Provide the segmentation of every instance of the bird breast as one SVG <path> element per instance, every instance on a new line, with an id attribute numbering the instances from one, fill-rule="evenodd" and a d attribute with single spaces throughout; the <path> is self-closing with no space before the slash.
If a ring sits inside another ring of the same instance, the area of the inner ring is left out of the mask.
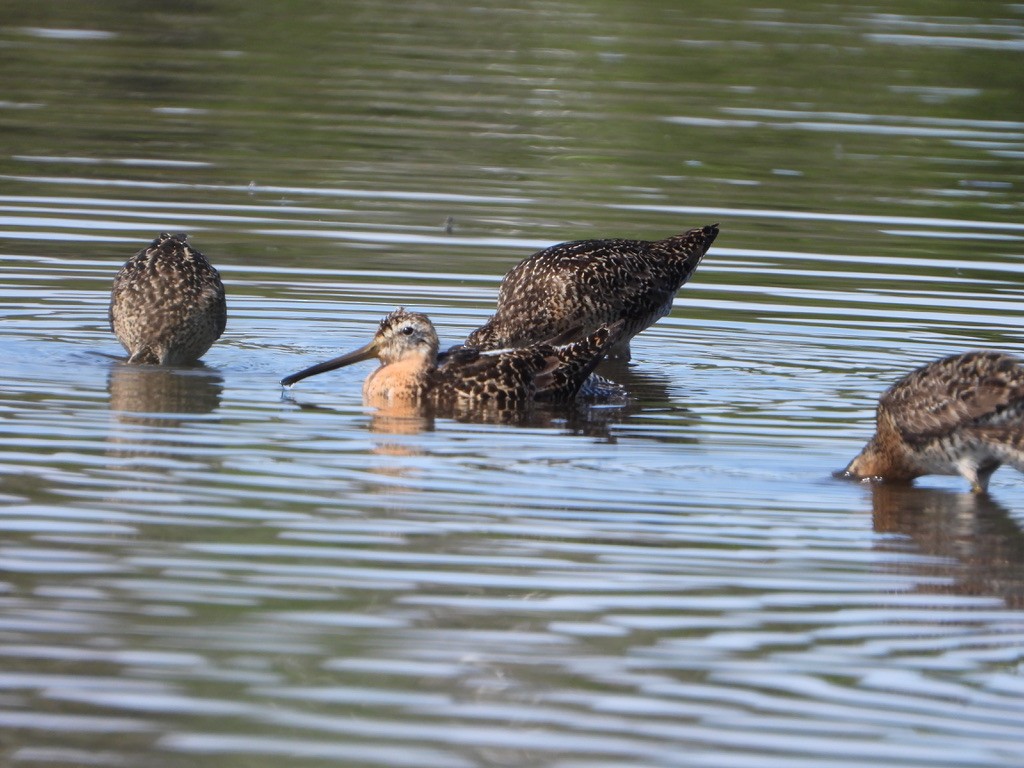
<path id="1" fill-rule="evenodd" d="M 412 357 L 377 368 L 364 382 L 363 393 L 364 404 L 373 407 L 384 407 L 395 402 L 420 400 L 426 395 L 428 384 L 428 372 L 421 357 Z"/>

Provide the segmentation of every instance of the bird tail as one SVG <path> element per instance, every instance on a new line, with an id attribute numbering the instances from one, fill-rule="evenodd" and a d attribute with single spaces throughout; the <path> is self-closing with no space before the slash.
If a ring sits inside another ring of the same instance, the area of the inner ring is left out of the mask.
<path id="1" fill-rule="evenodd" d="M 701 227 L 695 228 L 675 236 L 670 237 L 658 242 L 660 250 L 677 260 L 681 260 L 685 276 L 683 282 L 685 282 L 701 262 L 703 258 L 719 234 L 718 223 Z"/>

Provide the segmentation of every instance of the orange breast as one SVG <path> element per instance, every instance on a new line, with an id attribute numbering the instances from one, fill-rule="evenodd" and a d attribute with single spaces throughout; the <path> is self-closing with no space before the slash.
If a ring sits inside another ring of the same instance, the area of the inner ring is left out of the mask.
<path id="1" fill-rule="evenodd" d="M 420 400 L 426 395 L 427 383 L 422 359 L 411 359 L 379 367 L 366 379 L 363 389 L 364 404 L 371 407 L 383 408 L 398 402 L 411 402 Z"/>

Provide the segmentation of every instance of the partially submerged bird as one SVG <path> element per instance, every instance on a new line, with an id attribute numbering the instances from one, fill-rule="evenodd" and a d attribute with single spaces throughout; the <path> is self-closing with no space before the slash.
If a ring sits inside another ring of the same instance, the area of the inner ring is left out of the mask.
<path id="1" fill-rule="evenodd" d="M 282 385 L 289 386 L 307 377 L 375 357 L 382 363 L 363 383 L 364 403 L 376 407 L 386 407 L 396 403 L 431 402 L 436 404 L 469 403 L 489 403 L 503 408 L 521 406 L 534 402 L 568 402 L 574 398 L 581 385 L 617 338 L 621 324 L 600 328 L 582 340 L 563 345 L 537 344 L 523 348 L 485 351 L 470 347 L 460 347 L 439 358 L 439 340 L 433 325 L 426 315 L 399 308 L 382 320 L 373 340 L 362 348 L 283 378 Z"/>
<path id="2" fill-rule="evenodd" d="M 1024 472 L 1024 367 L 1017 358 L 999 352 L 975 351 L 940 359 L 912 372 L 898 381 L 881 396 L 878 407 L 876 433 L 856 458 L 838 475 L 856 479 L 888 480 L 908 482 L 926 474 L 961 475 L 969 481 L 974 493 L 986 492 L 991 475 L 1004 463 Z"/>
<path id="3" fill-rule="evenodd" d="M 482 349 L 521 347 L 575 332 L 574 339 L 584 338 L 601 327 L 623 319 L 624 325 L 611 356 L 629 359 L 629 339 L 669 313 L 676 292 L 690 277 L 717 236 L 720 229 L 716 223 L 658 241 L 614 239 L 569 242 L 553 246 L 527 257 L 506 274 L 500 286 L 497 311 L 489 321 L 468 336 L 465 345 Z"/>
<path id="4" fill-rule="evenodd" d="M 130 356 L 128 362 L 173 365 L 192 363 L 200 358 L 223 333 L 226 322 L 225 291 L 218 272 L 200 252 L 189 245 L 187 235 L 163 233 L 125 263 L 116 276 L 113 284 L 109 313 L 110 327 Z"/>

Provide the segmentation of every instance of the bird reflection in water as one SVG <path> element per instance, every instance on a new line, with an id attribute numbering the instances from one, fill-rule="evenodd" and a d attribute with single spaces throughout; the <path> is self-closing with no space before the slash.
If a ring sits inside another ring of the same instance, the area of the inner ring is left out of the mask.
<path id="1" fill-rule="evenodd" d="M 1014 608 L 1024 608 L 1024 535 L 1019 524 L 1005 507 L 988 495 L 967 493 L 883 483 L 872 485 L 873 525 L 876 533 L 896 533 L 910 538 L 922 553 L 954 562 L 916 566 L 914 570 L 935 578 L 921 585 L 920 591 L 998 597 Z"/>
<path id="2" fill-rule="evenodd" d="M 128 364 L 122 362 L 111 365 L 108 380 L 110 410 L 121 429 L 112 431 L 108 441 L 117 445 L 117 449 L 109 453 L 120 456 L 165 455 L 174 451 L 175 440 L 168 440 L 167 429 L 174 429 L 197 417 L 213 413 L 219 407 L 223 389 L 223 378 L 218 371 L 200 364 L 187 368 L 170 368 L 161 366 Z M 179 444 L 188 445 L 189 441 L 183 438 Z"/>
<path id="3" fill-rule="evenodd" d="M 564 404 L 532 404 L 521 407 L 504 407 L 482 404 L 472 405 L 453 403 L 439 405 L 429 402 L 404 402 L 381 405 L 370 409 L 368 429 L 376 434 L 402 436 L 435 431 L 438 420 L 481 425 L 499 425 L 543 429 L 558 429 L 567 433 L 596 438 L 610 438 L 610 426 L 624 422 L 634 410 L 631 401 L 613 405 L 595 405 L 584 402 Z M 342 413 L 325 405 L 300 402 L 293 392 L 285 392 L 281 398 L 303 410 Z"/>
<path id="4" fill-rule="evenodd" d="M 219 372 L 200 363 L 190 368 L 172 368 L 118 363 L 111 366 L 108 382 L 111 409 L 120 419 L 134 423 L 179 423 L 182 416 L 211 413 L 219 406 L 223 389 L 223 378 Z"/>

